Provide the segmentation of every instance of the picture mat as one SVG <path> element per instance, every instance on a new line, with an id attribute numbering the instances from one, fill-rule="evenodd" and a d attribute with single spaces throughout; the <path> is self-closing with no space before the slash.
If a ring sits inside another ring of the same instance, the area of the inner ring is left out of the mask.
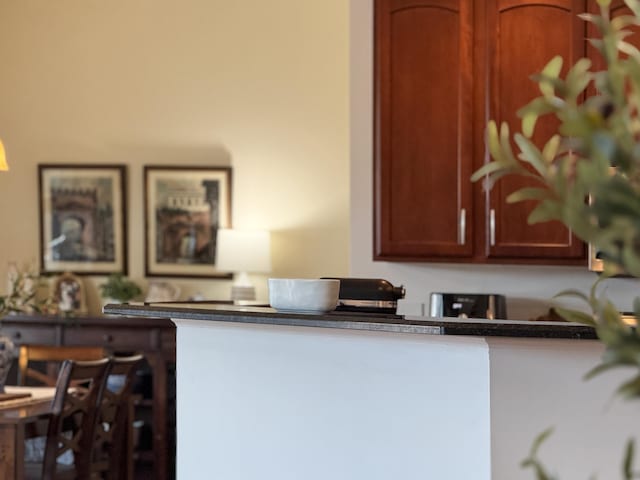
<path id="1" fill-rule="evenodd" d="M 42 240 L 43 266 L 47 272 L 57 272 L 72 271 L 77 273 L 118 272 L 127 270 L 124 264 L 124 237 L 122 229 L 123 221 L 123 199 L 122 171 L 119 167 L 111 168 L 88 168 L 78 167 L 62 168 L 48 167 L 42 164 L 41 175 L 42 185 L 41 218 L 43 230 Z M 53 250 L 50 244 L 54 237 L 53 228 L 54 213 L 51 195 L 51 188 L 57 184 L 67 184 L 76 188 L 84 186 L 95 186 L 96 181 L 101 178 L 111 180 L 112 189 L 109 200 L 112 204 L 113 215 L 114 251 L 114 261 L 74 260 L 53 260 Z"/>
<path id="2" fill-rule="evenodd" d="M 153 167 L 146 170 L 147 192 L 146 204 L 147 232 L 147 275 L 188 276 L 200 277 L 213 276 L 218 272 L 227 276 L 228 272 L 220 272 L 215 268 L 215 264 L 181 263 L 162 263 L 157 261 L 158 253 L 156 239 L 154 234 L 158 232 L 158 227 L 156 213 L 158 202 L 162 195 L 157 186 L 162 182 L 184 182 L 195 186 L 204 180 L 218 181 L 218 228 L 227 228 L 230 224 L 230 174 L 228 169 L 196 169 L 174 170 L 170 169 L 164 170 L 160 167 Z"/>

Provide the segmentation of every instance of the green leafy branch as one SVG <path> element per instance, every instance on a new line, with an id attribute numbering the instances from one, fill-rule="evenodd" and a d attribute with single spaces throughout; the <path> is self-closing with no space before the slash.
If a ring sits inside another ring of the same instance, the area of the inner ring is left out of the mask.
<path id="1" fill-rule="evenodd" d="M 534 470 L 536 480 L 560 480 L 556 476 L 549 473 L 539 458 L 538 451 L 541 446 L 553 432 L 553 428 L 549 428 L 538 435 L 534 441 L 528 457 L 521 462 L 522 468 L 530 468 Z M 627 480 L 640 479 L 640 472 L 633 472 L 633 460 L 635 453 L 635 442 L 631 439 L 626 442 L 622 465 L 622 479 Z M 591 477 L 592 480 L 596 477 Z"/>
<path id="2" fill-rule="evenodd" d="M 553 430 L 550 428 L 539 434 L 537 438 L 535 439 L 528 457 L 521 462 L 521 466 L 525 468 L 531 468 L 534 470 L 537 480 L 557 480 L 557 477 L 549 474 L 541 462 L 538 458 L 538 451 L 543 442 L 552 434 Z"/>
<path id="3" fill-rule="evenodd" d="M 535 206 L 528 218 L 529 223 L 557 220 L 569 227 L 579 238 L 595 246 L 604 259 L 605 271 L 587 295 L 575 290 L 564 291 L 559 295 L 577 297 L 586 303 L 589 312 L 559 308 L 558 312 L 566 319 L 593 326 L 606 348 L 601 363 L 587 374 L 586 379 L 617 367 L 631 367 L 635 373 L 617 389 L 617 393 L 627 398 L 640 398 L 640 336 L 637 329 L 626 325 L 617 309 L 598 289 L 603 280 L 616 273 L 624 272 L 640 278 L 640 51 L 628 42 L 629 27 L 640 25 L 640 0 L 624 0 L 632 15 L 610 16 L 610 0 L 598 0 L 600 14 L 582 14 L 581 19 L 594 25 L 601 37 L 588 40 L 600 54 L 606 67 L 594 72 L 591 60 L 584 58 L 579 60 L 562 75 L 563 58 L 552 58 L 541 72 L 531 77 L 537 82 L 540 94 L 517 112 L 521 120 L 520 130 L 512 135 L 508 123 L 489 122 L 486 133 L 488 147 L 492 160 L 473 174 L 472 181 L 484 180 L 488 189 L 507 174 L 530 178 L 530 185 L 509 194 L 507 202 L 533 201 Z M 523 466 L 533 469 L 538 480 L 554 480 L 538 459 L 538 449 L 551 432 L 547 431 L 539 436 Z M 634 442 L 629 440 L 625 451 L 622 471 L 624 480 L 640 478 L 640 473 L 633 472 Z M 535 135 L 540 119 L 548 117 L 559 125 L 556 133 L 546 140 Z M 634 299 L 635 320 L 640 320 L 640 300 Z"/>

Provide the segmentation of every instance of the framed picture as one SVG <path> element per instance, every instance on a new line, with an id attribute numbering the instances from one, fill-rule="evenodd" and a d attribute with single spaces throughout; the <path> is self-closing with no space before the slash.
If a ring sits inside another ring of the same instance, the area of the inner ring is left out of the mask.
<path id="1" fill-rule="evenodd" d="M 86 304 L 83 286 L 81 280 L 70 272 L 66 272 L 55 279 L 54 288 L 54 299 L 59 313 L 68 314 L 72 314 L 86 313 Z"/>
<path id="2" fill-rule="evenodd" d="M 187 167 L 144 166 L 146 247 L 145 252 L 146 276 L 227 278 L 231 278 L 231 273 L 216 270 L 217 232 L 219 228 L 229 228 L 231 216 L 231 168 Z"/>
<path id="3" fill-rule="evenodd" d="M 118 272 L 127 273 L 126 227 L 126 196 L 125 191 L 126 171 L 124 165 L 113 165 L 39 164 L 40 247 L 41 272 L 45 273 L 108 274 Z"/>

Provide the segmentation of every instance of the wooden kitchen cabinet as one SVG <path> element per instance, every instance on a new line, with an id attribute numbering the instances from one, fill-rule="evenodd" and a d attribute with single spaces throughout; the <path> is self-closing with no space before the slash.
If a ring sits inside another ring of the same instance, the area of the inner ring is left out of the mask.
<path id="1" fill-rule="evenodd" d="M 392 257 L 413 258 L 439 256 L 468 257 L 472 255 L 472 186 L 468 180 L 472 172 L 472 44 L 473 2 L 466 0 L 377 0 L 376 5 L 375 41 L 376 55 L 375 82 L 376 99 L 375 240 L 375 257 L 382 260 Z"/>
<path id="2" fill-rule="evenodd" d="M 471 184 L 470 175 L 489 160 L 484 141 L 485 127 L 489 118 L 509 122 L 512 130 L 519 129 L 518 109 L 538 94 L 537 87 L 529 78 L 558 53 L 565 58 L 565 68 L 586 53 L 586 25 L 576 15 L 587 10 L 585 0 L 545 0 L 541 2 L 513 0 L 377 0 L 375 14 L 375 113 L 374 258 L 380 260 L 455 261 L 481 263 L 501 263 L 586 264 L 585 246 L 558 222 L 528 225 L 527 218 L 533 203 L 507 204 L 505 200 L 510 193 L 527 184 L 526 180 L 504 177 L 491 192 L 485 192 L 480 182 Z M 552 121 L 538 126 L 535 141 L 545 141 L 556 126 Z"/>
<path id="3" fill-rule="evenodd" d="M 537 84 L 528 79 L 533 73 L 540 72 L 552 57 L 559 54 L 564 58 L 563 74 L 580 58 L 586 55 L 586 23 L 577 16 L 587 10 L 584 0 L 547 0 L 543 2 L 516 0 L 487 0 L 488 10 L 487 54 L 490 84 L 488 90 L 488 117 L 496 120 L 498 124 L 504 121 L 508 123 L 512 132 L 520 130 L 520 119 L 516 114 L 517 110 L 540 94 Z M 526 219 L 535 202 L 506 203 L 506 198 L 512 192 L 526 186 L 537 186 L 534 180 L 508 176 L 499 181 L 488 195 L 488 220 L 489 240 L 488 257 L 493 258 L 511 258 L 580 259 L 584 257 L 584 245 L 574 237 L 568 229 L 558 222 L 528 225 Z M 558 123 L 554 118 L 546 118 L 537 125 L 533 141 L 541 147 L 557 131 Z"/>

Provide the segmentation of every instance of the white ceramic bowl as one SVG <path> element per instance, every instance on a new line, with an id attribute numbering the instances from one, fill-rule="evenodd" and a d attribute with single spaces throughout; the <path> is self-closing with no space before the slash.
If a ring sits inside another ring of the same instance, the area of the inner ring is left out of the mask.
<path id="1" fill-rule="evenodd" d="M 280 279 L 272 278 L 268 280 L 269 288 L 269 297 L 271 306 L 279 311 L 286 312 L 309 313 L 325 313 L 333 310 L 336 308 L 339 296 L 340 281 L 336 279 Z"/>

